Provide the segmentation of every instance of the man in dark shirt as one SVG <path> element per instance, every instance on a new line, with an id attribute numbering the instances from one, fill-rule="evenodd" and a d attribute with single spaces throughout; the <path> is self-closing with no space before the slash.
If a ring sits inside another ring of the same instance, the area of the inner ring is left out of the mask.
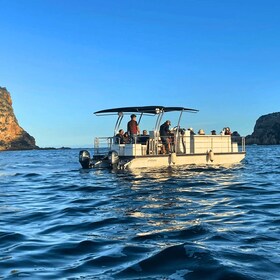
<path id="1" fill-rule="evenodd" d="M 171 140 L 170 136 L 171 134 L 170 129 L 169 129 L 171 124 L 170 120 L 168 120 L 160 126 L 160 135 L 163 146 L 163 153 L 167 152 L 168 154 L 170 151 L 170 146 Z"/>
<path id="2" fill-rule="evenodd" d="M 149 135 L 147 134 L 147 130 L 143 130 L 143 134 L 142 135 L 138 137 L 138 142 L 142 144 L 142 145 L 146 145 L 148 140 L 149 140 Z"/>
<path id="3" fill-rule="evenodd" d="M 137 121 L 136 120 L 136 115 L 134 114 L 131 115 L 131 120 L 128 122 L 127 127 L 127 131 L 131 139 L 132 143 L 136 143 L 137 134 L 140 133 L 140 132 Z"/>

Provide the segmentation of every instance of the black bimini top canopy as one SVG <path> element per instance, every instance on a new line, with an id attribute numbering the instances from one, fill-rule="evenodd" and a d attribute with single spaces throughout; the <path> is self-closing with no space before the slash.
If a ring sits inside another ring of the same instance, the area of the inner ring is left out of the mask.
<path id="1" fill-rule="evenodd" d="M 101 110 L 96 112 L 94 112 L 94 114 L 99 115 L 117 113 L 132 113 L 147 114 L 151 114 L 153 115 L 158 114 L 163 112 L 184 111 L 193 112 L 198 112 L 198 110 L 189 108 L 181 107 L 174 107 L 156 106 L 142 106 L 138 107 L 124 107 Z"/>

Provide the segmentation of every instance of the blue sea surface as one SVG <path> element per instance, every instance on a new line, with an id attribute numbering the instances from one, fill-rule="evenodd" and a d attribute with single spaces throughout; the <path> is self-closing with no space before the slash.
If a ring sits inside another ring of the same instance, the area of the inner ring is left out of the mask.
<path id="1" fill-rule="evenodd" d="M 198 166 L 176 167 L 152 170 L 146 169 L 135 171 L 81 170 L 78 160 L 79 150 L 49 150 L 0 152 L 0 279 L 191 279 L 235 280 L 263 279 L 267 280 L 280 279 L 280 146 L 248 146 L 245 162 L 234 166 Z"/>

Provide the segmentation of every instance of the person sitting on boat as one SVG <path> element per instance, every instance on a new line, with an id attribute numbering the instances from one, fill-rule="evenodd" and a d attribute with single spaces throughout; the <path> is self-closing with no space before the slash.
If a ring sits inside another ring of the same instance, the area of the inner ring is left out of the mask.
<path id="1" fill-rule="evenodd" d="M 124 142 L 126 144 L 130 142 L 130 141 L 129 137 L 128 132 L 125 132 L 123 136 Z"/>
<path id="2" fill-rule="evenodd" d="M 198 134 L 201 135 L 205 135 L 205 133 L 203 129 L 199 129 Z"/>
<path id="3" fill-rule="evenodd" d="M 141 143 L 142 145 L 146 145 L 148 140 L 149 140 L 149 136 L 147 132 L 147 130 L 143 130 L 142 136 L 141 134 L 138 138 L 138 143 Z"/>
<path id="4" fill-rule="evenodd" d="M 226 126 L 224 135 L 231 135 L 231 132 L 229 127 L 227 127 Z"/>
<path id="5" fill-rule="evenodd" d="M 120 129 L 118 134 L 116 134 L 115 139 L 115 143 L 118 144 L 123 144 L 125 143 L 124 134 L 124 130 L 122 129 Z"/>
<path id="6" fill-rule="evenodd" d="M 140 130 L 138 124 L 136 120 L 136 116 L 137 115 L 133 114 L 129 117 L 131 117 L 131 120 L 128 122 L 127 127 L 127 131 L 131 139 L 132 143 L 136 143 L 137 136 L 140 132 Z"/>
<path id="7" fill-rule="evenodd" d="M 166 120 L 160 127 L 160 135 L 163 146 L 163 153 L 168 153 L 172 150 L 170 148 L 171 140 L 171 134 L 170 127 L 171 123 L 170 120 Z"/>

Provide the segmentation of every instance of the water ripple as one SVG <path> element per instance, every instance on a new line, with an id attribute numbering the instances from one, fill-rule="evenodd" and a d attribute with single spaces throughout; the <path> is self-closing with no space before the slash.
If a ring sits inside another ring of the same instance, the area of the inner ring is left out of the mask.
<path id="1" fill-rule="evenodd" d="M 0 279 L 115 279 L 231 279 L 235 280 L 268 279 L 280 279 L 280 207 L 279 172 L 280 146 L 272 147 L 248 147 L 246 159 L 244 163 L 233 166 L 194 166 L 149 170 L 144 169 L 133 172 L 100 170 L 81 170 L 77 158 L 78 150 L 34 151 L 0 153 Z M 13 162 L 16 156 L 18 163 Z"/>

